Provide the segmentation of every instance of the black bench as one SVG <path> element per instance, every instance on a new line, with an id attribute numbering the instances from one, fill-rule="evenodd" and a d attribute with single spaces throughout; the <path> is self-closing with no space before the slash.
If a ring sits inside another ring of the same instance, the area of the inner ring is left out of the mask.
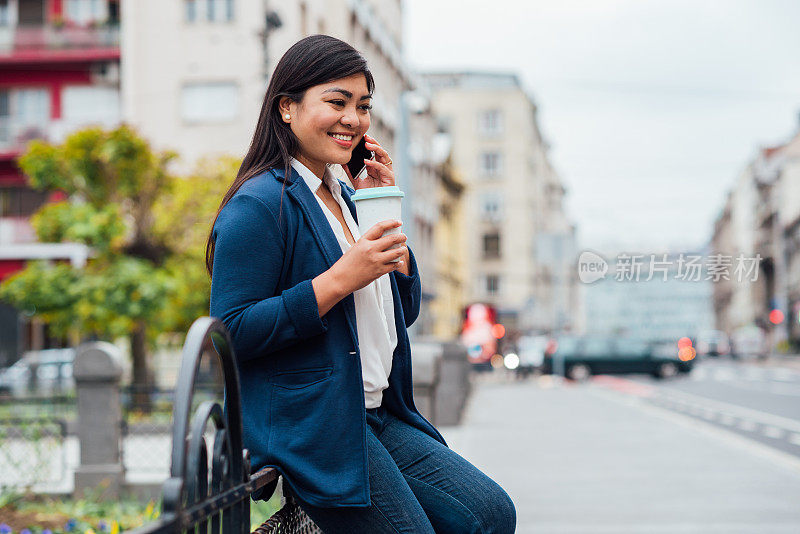
<path id="1" fill-rule="evenodd" d="M 221 321 L 204 316 L 194 322 L 185 339 L 174 404 L 170 477 L 164 482 L 162 490 L 162 511 L 158 520 L 133 531 L 138 534 L 190 532 L 217 533 L 246 533 L 250 531 L 250 500 L 253 493 L 264 488 L 264 496 L 269 497 L 276 489 L 279 475 L 276 470 L 267 467 L 251 475 L 248 452 L 242 446 L 241 400 L 238 373 L 229 334 Z M 195 395 L 201 359 L 204 353 L 216 354 L 219 358 L 228 409 L 227 418 L 219 403 L 209 400 L 201 402 L 194 413 L 190 413 Z M 299 507 L 291 496 L 286 493 L 284 506 L 254 531 L 258 533 L 317 533 L 322 532 Z M 209 447 L 204 435 L 209 422 L 213 424 L 213 440 Z M 214 451 L 209 461 L 208 450 Z"/>

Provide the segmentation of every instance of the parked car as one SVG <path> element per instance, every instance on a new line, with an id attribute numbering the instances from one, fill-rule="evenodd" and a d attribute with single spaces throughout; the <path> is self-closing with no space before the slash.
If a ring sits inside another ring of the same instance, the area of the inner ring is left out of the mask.
<path id="1" fill-rule="evenodd" d="M 72 374 L 75 355 L 75 349 L 71 348 L 63 349 L 50 349 L 26 352 L 16 363 L 0 371 L 0 394 L 16 396 L 62 392 L 68 391 L 74 388 L 74 380 Z"/>
<path id="2" fill-rule="evenodd" d="M 566 335 L 553 338 L 549 344 L 545 354 L 542 369 L 544 374 L 565 373 L 567 365 L 580 363 L 581 338 L 574 336 Z M 579 366 L 576 373 L 579 374 L 582 370 Z"/>
<path id="3" fill-rule="evenodd" d="M 765 358 L 767 355 L 766 335 L 762 329 L 755 325 L 751 325 L 738 328 L 732 332 L 731 339 L 731 356 L 738 359 L 751 358 Z"/>
<path id="4" fill-rule="evenodd" d="M 567 377 L 574 380 L 584 380 L 594 374 L 628 374 L 639 373 L 650 374 L 659 378 L 668 378 L 678 374 L 690 372 L 693 366 L 693 358 L 683 362 L 678 356 L 677 343 L 654 343 L 646 340 L 630 337 L 583 336 L 558 338 L 552 351 L 545 356 L 543 368 L 546 373 L 560 372 L 559 365 Z"/>
<path id="5" fill-rule="evenodd" d="M 517 354 L 519 359 L 519 363 L 516 369 L 517 374 L 523 377 L 528 375 L 541 368 L 544 362 L 544 357 L 550 338 L 545 335 L 537 335 L 535 336 L 521 336 L 517 342 Z"/>
<path id="6" fill-rule="evenodd" d="M 730 342 L 726 333 L 720 330 L 706 330 L 699 333 L 696 340 L 696 346 L 697 354 L 703 356 L 710 356 L 715 357 L 730 354 Z"/>

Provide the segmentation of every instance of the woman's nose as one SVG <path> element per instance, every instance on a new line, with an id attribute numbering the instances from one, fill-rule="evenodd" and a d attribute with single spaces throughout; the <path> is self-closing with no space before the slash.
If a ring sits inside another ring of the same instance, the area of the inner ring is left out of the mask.
<path id="1" fill-rule="evenodd" d="M 359 124 L 359 119 L 355 110 L 350 111 L 346 111 L 340 120 L 343 125 L 349 128 L 356 128 Z"/>

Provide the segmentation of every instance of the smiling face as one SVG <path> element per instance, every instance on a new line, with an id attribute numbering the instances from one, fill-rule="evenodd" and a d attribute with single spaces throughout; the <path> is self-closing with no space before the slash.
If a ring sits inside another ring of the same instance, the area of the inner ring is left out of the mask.
<path id="1" fill-rule="evenodd" d="M 350 160 L 353 149 L 370 126 L 371 95 L 368 91 L 365 75 L 356 74 L 349 77 L 314 86 L 307 89 L 301 102 L 296 102 L 284 96 L 280 101 L 281 119 L 288 124 L 300 143 L 299 153 L 293 156 L 321 178 L 326 163 L 346 164 Z"/>

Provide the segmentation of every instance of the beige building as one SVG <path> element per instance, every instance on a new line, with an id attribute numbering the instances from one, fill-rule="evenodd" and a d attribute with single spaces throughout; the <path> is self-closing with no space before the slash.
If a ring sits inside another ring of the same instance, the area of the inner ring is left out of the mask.
<path id="1" fill-rule="evenodd" d="M 717 327 L 730 333 L 741 327 L 753 324 L 769 325 L 772 332 L 771 343 L 775 348 L 785 341 L 800 342 L 800 234 L 800 132 L 783 145 L 762 149 L 740 174 L 728 195 L 723 210 L 716 220 L 712 242 L 713 252 L 734 257 L 732 268 L 736 266 L 735 257 L 758 258 L 758 271 L 755 280 L 731 276 L 731 280 L 714 284 L 714 304 Z M 783 312 L 783 320 L 772 327 L 769 322 L 769 314 L 774 308 Z"/>
<path id="2" fill-rule="evenodd" d="M 462 198 L 465 187 L 452 162 L 451 152 L 452 144 L 449 134 L 439 134 L 433 148 L 437 154 L 439 179 L 436 193 L 438 218 L 434 231 L 436 258 L 435 274 L 436 280 L 436 293 L 431 306 L 432 334 L 439 339 L 452 339 L 459 336 L 462 326 L 464 309 L 467 303 L 465 283 L 467 279 L 465 254 L 467 233 L 464 219 Z"/>
<path id="3" fill-rule="evenodd" d="M 763 152 L 740 172 L 732 189 L 728 192 L 724 206 L 715 223 L 710 252 L 730 257 L 732 265 L 735 257 L 753 258 L 761 254 L 758 276 L 753 281 L 749 277 L 738 280 L 734 275 L 713 284 L 713 295 L 716 327 L 730 334 L 740 327 L 766 320 L 766 294 L 773 292 L 765 287 L 767 280 L 773 279 L 770 265 L 774 256 L 771 239 L 765 240 L 769 226 L 761 227 L 761 223 L 768 220 L 771 203 L 767 202 L 772 193 L 771 182 L 764 172 Z"/>
<path id="4" fill-rule="evenodd" d="M 183 0 L 179 1 L 138 0 L 122 3 L 121 61 L 123 117 L 157 148 L 176 150 L 181 156 L 184 169 L 202 157 L 231 154 L 242 157 L 246 151 L 256 123 L 265 88 L 264 44 L 260 36 L 265 28 L 266 11 L 261 2 Z"/>
<path id="5" fill-rule="evenodd" d="M 268 81 L 267 77 L 283 53 L 302 37 L 315 33 L 326 33 L 350 42 L 366 56 L 376 81 L 372 131 L 377 139 L 394 153 L 400 120 L 401 94 L 408 86 L 408 75 L 401 59 L 400 1 L 372 2 L 357 0 L 254 2 L 235 0 L 184 0 L 169 2 L 154 0 L 122 2 L 122 96 L 124 117 L 157 147 L 178 150 L 187 165 L 201 157 L 222 154 L 244 155 L 250 142 Z"/>
<path id="6" fill-rule="evenodd" d="M 500 320 L 507 326 L 528 332 L 575 329 L 578 294 L 574 267 L 574 230 L 566 218 L 562 204 L 565 191 L 548 160 L 546 144 L 538 127 L 536 106 L 515 75 L 474 72 L 444 72 L 425 75 L 434 92 L 434 110 L 453 140 L 452 161 L 465 183 L 464 206 L 465 249 L 467 270 L 466 297 L 468 303 L 483 302 L 495 306 Z"/>
<path id="7" fill-rule="evenodd" d="M 399 165 L 408 172 L 401 175 L 407 195 L 404 201 L 403 230 L 409 237 L 409 243 L 413 250 L 422 279 L 422 299 L 419 317 L 411 329 L 414 334 L 429 336 L 434 334 L 436 319 L 432 306 L 441 294 L 443 281 L 439 267 L 441 258 L 446 257 L 446 251 L 439 247 L 435 238 L 435 230 L 440 219 L 439 187 L 443 179 L 441 165 L 441 152 L 436 150 L 437 122 L 432 112 L 430 97 L 424 86 L 415 80 L 416 90 L 405 92 L 403 97 L 404 121 L 400 132 L 408 132 L 407 150 L 399 155 Z"/>

